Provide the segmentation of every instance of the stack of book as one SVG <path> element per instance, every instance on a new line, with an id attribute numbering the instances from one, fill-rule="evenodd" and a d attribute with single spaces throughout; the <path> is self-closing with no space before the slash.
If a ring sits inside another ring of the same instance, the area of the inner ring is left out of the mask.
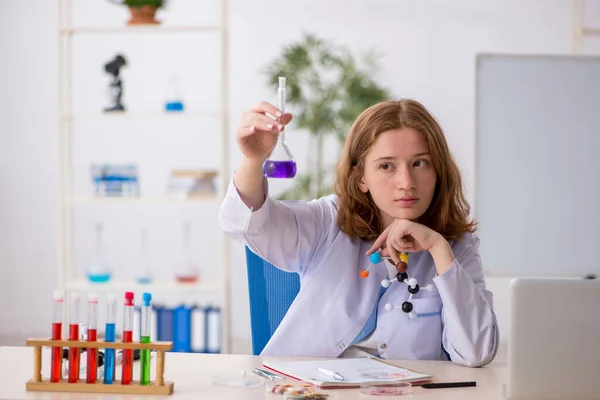
<path id="1" fill-rule="evenodd" d="M 94 194 L 99 197 L 108 197 L 113 196 L 118 197 L 139 196 L 140 192 L 137 166 L 133 164 L 92 164 L 90 167 L 91 176 L 94 187 Z"/>
<path id="2" fill-rule="evenodd" d="M 215 195 L 217 190 L 215 180 L 217 173 L 216 171 L 206 170 L 173 170 L 169 178 L 168 189 L 168 193 L 175 196 L 188 197 L 212 195 Z"/>

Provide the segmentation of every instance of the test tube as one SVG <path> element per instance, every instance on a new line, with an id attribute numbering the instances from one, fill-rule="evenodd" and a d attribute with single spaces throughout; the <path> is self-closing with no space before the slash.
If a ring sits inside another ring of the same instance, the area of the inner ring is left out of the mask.
<path id="1" fill-rule="evenodd" d="M 87 337 L 87 341 L 93 342 L 97 341 L 97 330 L 98 308 L 98 296 L 94 293 L 88 293 L 88 314 Z M 97 370 L 98 348 L 87 348 L 87 358 L 86 381 L 88 383 L 96 383 L 97 377 Z"/>
<path id="2" fill-rule="evenodd" d="M 109 293 L 106 298 L 107 300 L 107 309 L 105 329 L 105 342 L 115 342 L 116 330 L 117 301 L 115 296 Z M 112 384 L 114 379 L 115 371 L 115 349 L 111 348 L 106 348 L 104 358 L 104 378 L 103 380 L 104 384 Z"/>
<path id="3" fill-rule="evenodd" d="M 150 293 L 143 293 L 143 302 L 141 310 L 141 330 L 140 339 L 141 343 L 150 343 L 151 315 L 151 299 L 152 297 Z M 140 373 L 140 385 L 149 385 L 150 379 L 150 349 L 142 349 L 140 357 L 141 364 Z"/>
<path id="4" fill-rule="evenodd" d="M 74 341 L 79 341 L 80 308 L 80 297 L 78 293 L 71 293 L 70 317 L 69 328 L 69 340 Z M 79 379 L 80 367 L 80 348 L 76 347 L 69 347 L 69 354 L 68 358 L 69 368 L 68 383 L 77 383 Z"/>
<path id="5" fill-rule="evenodd" d="M 133 338 L 133 324 L 134 302 L 134 292 L 125 292 L 124 314 L 123 335 L 122 342 L 132 342 Z M 124 349 L 122 353 L 123 354 L 122 358 L 123 362 L 122 367 L 122 373 L 121 384 L 130 384 L 132 379 L 133 355 L 133 350 L 129 349 Z"/>
<path id="6" fill-rule="evenodd" d="M 52 335 L 52 340 L 62 340 L 62 325 L 63 313 L 64 293 L 61 291 L 54 291 L 53 296 L 53 306 L 54 310 L 53 312 Z M 51 382 L 59 382 L 61 378 L 62 368 L 62 347 L 52 347 L 51 354 L 51 376 L 50 378 Z"/>

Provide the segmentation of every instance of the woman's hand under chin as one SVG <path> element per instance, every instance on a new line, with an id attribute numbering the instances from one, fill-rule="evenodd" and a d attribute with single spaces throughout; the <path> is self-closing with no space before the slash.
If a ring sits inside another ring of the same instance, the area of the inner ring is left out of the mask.
<path id="1" fill-rule="evenodd" d="M 385 257 L 389 256 L 397 266 L 400 261 L 398 253 L 404 252 L 407 253 L 425 251 L 429 251 L 434 261 L 438 275 L 442 274 L 448 270 L 455 258 L 451 248 L 448 242 L 442 235 L 426 226 L 406 219 L 396 219 L 380 234 L 366 254 L 368 256 L 385 245 L 380 254 Z"/>

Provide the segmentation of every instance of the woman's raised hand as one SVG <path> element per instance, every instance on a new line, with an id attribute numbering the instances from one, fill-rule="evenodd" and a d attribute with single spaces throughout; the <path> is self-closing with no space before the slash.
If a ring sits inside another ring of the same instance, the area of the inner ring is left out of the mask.
<path id="1" fill-rule="evenodd" d="M 262 164 L 267 158 L 276 144 L 278 139 L 278 135 L 282 132 L 284 128 L 292 119 L 292 114 L 288 113 L 283 113 L 270 103 L 263 101 L 244 112 L 237 130 L 237 139 L 238 145 L 244 157 L 251 161 Z"/>

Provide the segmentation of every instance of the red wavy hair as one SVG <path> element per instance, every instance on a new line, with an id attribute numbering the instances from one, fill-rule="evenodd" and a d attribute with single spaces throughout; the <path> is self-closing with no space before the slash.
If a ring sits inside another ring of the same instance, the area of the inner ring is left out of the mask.
<path id="1" fill-rule="evenodd" d="M 379 210 L 369 193 L 363 193 L 358 186 L 364 171 L 366 154 L 380 134 L 387 131 L 404 128 L 412 128 L 422 135 L 428 145 L 437 177 L 433 199 L 427 210 L 417 221 L 438 232 L 448 240 L 458 239 L 466 233 L 475 231 L 476 222 L 469 218 L 470 208 L 463 191 L 461 174 L 450 150 L 440 125 L 428 110 L 419 102 L 407 99 L 396 101 L 386 101 L 373 105 L 360 114 L 350 129 L 336 172 L 335 192 L 338 197 L 339 210 L 337 220 L 340 229 L 349 236 L 371 241 L 377 238 L 384 228 Z"/>

